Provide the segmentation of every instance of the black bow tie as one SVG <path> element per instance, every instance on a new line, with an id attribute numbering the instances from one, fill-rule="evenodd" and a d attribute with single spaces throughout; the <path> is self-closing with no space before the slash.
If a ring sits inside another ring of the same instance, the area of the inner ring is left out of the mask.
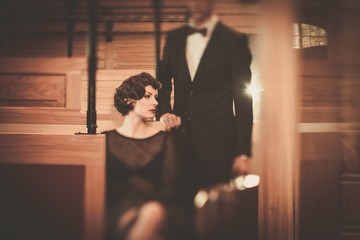
<path id="1" fill-rule="evenodd" d="M 188 29 L 188 35 L 194 34 L 195 33 L 199 33 L 203 35 L 205 37 L 207 34 L 207 28 L 198 29 L 190 27 Z"/>

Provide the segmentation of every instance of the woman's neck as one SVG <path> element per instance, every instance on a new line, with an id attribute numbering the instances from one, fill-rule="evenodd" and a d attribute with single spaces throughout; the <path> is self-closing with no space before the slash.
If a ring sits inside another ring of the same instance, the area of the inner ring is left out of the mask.
<path id="1" fill-rule="evenodd" d="M 145 119 L 142 119 L 135 116 L 131 114 L 129 114 L 125 116 L 123 123 L 120 127 L 116 129 L 118 132 L 128 137 L 135 138 L 145 138 L 154 135 L 157 131 L 152 126 L 147 123 Z"/>

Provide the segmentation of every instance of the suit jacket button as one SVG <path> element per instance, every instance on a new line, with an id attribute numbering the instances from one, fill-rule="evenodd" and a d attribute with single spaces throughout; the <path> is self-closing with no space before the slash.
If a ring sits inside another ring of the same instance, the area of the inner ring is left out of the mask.
<path id="1" fill-rule="evenodd" d="M 193 96 L 193 91 L 190 91 L 190 96 Z"/>

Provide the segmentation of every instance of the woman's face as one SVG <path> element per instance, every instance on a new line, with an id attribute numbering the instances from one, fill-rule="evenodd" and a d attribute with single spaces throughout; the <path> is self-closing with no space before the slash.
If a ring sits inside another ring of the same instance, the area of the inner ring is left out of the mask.
<path id="1" fill-rule="evenodd" d="M 139 100 L 135 101 L 134 106 L 133 112 L 141 118 L 144 119 L 153 119 L 155 116 L 156 112 L 156 108 L 158 104 L 157 100 L 156 99 L 158 95 L 158 90 L 155 89 L 151 86 L 149 85 L 145 87 L 145 94 L 143 98 Z"/>

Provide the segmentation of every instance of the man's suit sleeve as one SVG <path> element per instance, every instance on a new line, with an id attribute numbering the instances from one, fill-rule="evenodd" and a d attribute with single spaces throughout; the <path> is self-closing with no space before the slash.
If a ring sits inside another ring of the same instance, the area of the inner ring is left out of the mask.
<path id="1" fill-rule="evenodd" d="M 172 85 L 171 81 L 173 76 L 171 58 L 171 43 L 170 36 L 169 34 L 166 38 L 165 45 L 163 51 L 163 56 L 160 65 L 159 79 L 158 80 L 162 83 L 162 87 L 159 91 L 158 102 L 159 102 L 158 109 L 158 117 L 159 117 L 165 113 L 170 112 L 172 112 L 170 101 L 171 99 Z"/>
<path id="2" fill-rule="evenodd" d="M 251 81 L 251 73 L 250 66 L 252 58 L 251 52 L 249 48 L 247 36 L 243 33 L 238 39 L 235 44 L 236 51 L 234 51 L 232 71 L 233 76 L 234 92 L 234 100 L 236 120 L 236 153 L 239 155 L 243 154 L 251 156 L 251 140 L 252 133 L 253 119 L 252 96 L 248 94 L 246 88 L 250 85 Z"/>

